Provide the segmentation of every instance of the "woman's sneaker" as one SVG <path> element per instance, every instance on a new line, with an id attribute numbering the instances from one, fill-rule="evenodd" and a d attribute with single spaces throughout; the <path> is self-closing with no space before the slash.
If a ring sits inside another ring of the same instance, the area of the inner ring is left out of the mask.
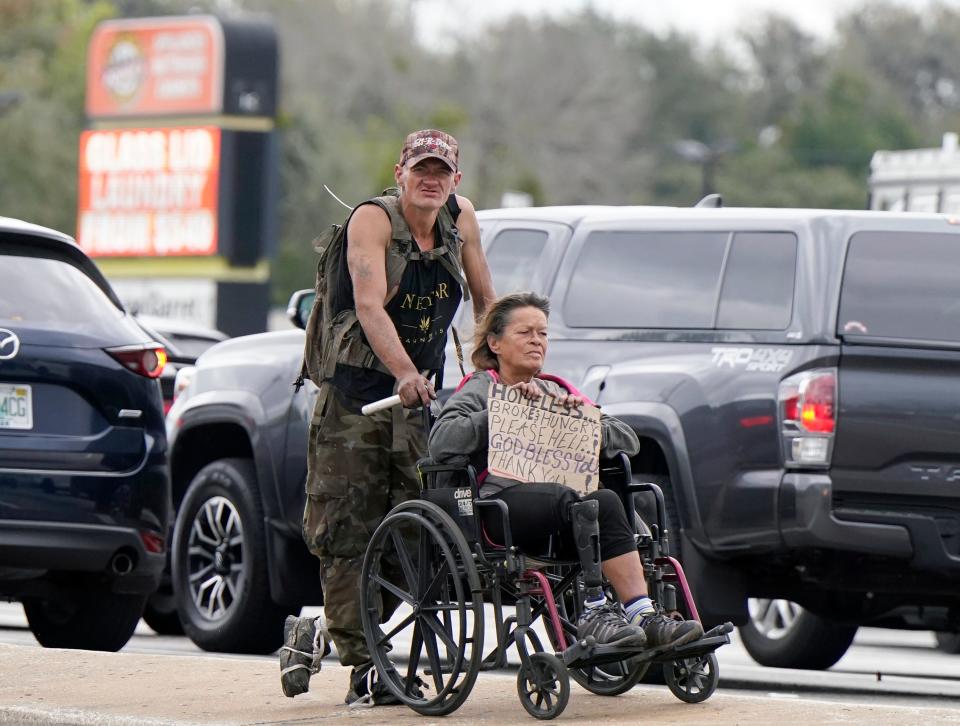
<path id="1" fill-rule="evenodd" d="M 660 610 L 655 613 L 641 616 L 639 623 L 646 635 L 648 646 L 653 647 L 674 647 L 686 644 L 698 638 L 704 634 L 701 624 L 694 620 L 677 620 L 669 617 Z"/>
<path id="2" fill-rule="evenodd" d="M 284 696 L 292 697 L 308 691 L 310 677 L 321 670 L 321 659 L 331 651 L 326 641 L 320 617 L 315 618 L 299 617 L 291 615 L 286 618 L 284 626 L 284 644 L 280 650 L 281 684 Z"/>
<path id="3" fill-rule="evenodd" d="M 577 635 L 579 640 L 591 635 L 598 644 L 642 648 L 647 644 L 647 637 L 643 629 L 636 625 L 631 624 L 626 620 L 618 606 L 608 601 L 603 605 L 595 607 L 587 607 L 580 617 L 577 624 Z"/>

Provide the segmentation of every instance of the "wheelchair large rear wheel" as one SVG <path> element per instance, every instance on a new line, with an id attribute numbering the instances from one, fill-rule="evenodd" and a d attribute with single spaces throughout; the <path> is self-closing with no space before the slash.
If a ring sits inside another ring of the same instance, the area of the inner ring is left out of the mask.
<path id="1" fill-rule="evenodd" d="M 468 546 L 460 529 L 442 509 L 425 500 L 412 500 L 396 506 L 374 532 L 366 551 L 362 567 L 361 608 L 365 638 L 378 673 L 391 694 L 422 715 L 439 716 L 449 714 L 462 705 L 474 685 L 482 659 L 484 615 L 479 578 Z"/>

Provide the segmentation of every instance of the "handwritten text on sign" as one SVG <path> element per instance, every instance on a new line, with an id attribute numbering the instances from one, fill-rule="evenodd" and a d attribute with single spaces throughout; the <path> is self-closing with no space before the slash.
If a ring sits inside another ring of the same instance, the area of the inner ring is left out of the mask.
<path id="1" fill-rule="evenodd" d="M 564 484 L 584 493 L 595 490 L 598 484 L 600 438 L 601 433 L 599 408 L 585 404 L 578 408 L 568 409 L 558 404 L 555 396 L 545 394 L 535 401 L 524 398 L 518 390 L 498 383 L 491 383 L 488 394 L 489 443 L 488 450 L 488 470 L 493 474 L 524 482 L 550 482 Z"/>

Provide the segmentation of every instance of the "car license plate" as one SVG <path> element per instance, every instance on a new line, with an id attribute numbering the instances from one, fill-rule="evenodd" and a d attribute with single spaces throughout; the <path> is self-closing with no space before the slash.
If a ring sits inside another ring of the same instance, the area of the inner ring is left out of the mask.
<path id="1" fill-rule="evenodd" d="M 0 429 L 15 429 L 28 430 L 33 428 L 32 411 L 32 392 L 30 386 L 19 384 L 0 384 Z"/>

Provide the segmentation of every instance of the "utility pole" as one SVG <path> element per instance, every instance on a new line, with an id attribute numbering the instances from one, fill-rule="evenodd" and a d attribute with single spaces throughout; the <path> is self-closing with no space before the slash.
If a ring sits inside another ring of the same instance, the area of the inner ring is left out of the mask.
<path id="1" fill-rule="evenodd" d="M 734 149 L 734 143 L 730 141 L 724 141 L 712 146 L 696 139 L 681 139 L 673 144 L 672 149 L 678 156 L 687 161 L 700 165 L 701 169 L 701 198 L 717 191 L 715 187 L 715 172 L 720 158 Z"/>

